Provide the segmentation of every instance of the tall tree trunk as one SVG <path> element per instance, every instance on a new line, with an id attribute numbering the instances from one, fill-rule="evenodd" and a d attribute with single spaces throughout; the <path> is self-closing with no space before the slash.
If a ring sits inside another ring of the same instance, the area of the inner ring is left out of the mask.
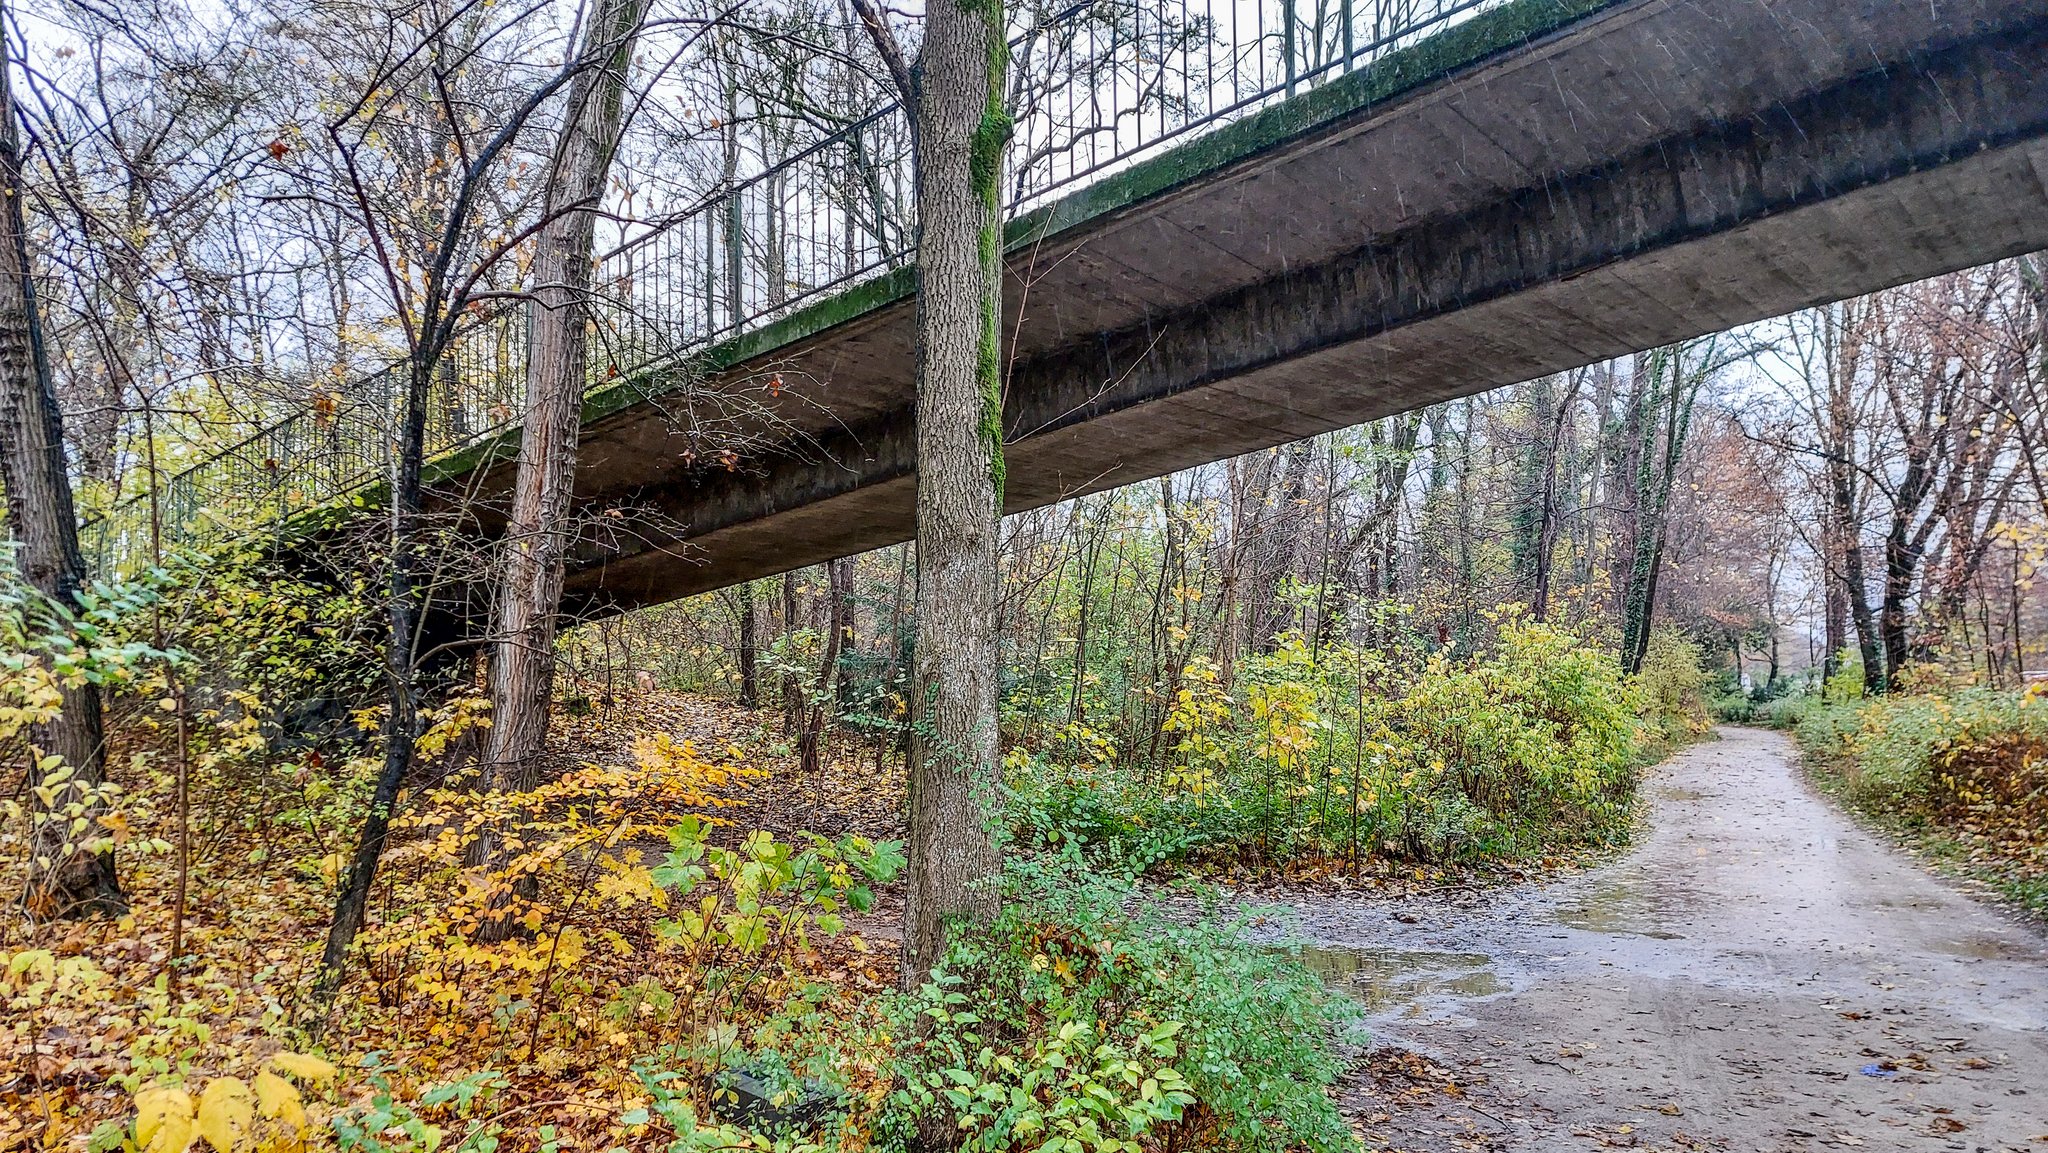
<path id="1" fill-rule="evenodd" d="M 0 343 L 0 481 L 7 495 L 7 522 L 16 541 L 16 562 L 26 583 L 65 612 L 76 611 L 85 576 L 58 407 L 31 273 L 23 211 L 23 170 L 19 131 L 10 85 L 11 68 L 0 53 L 0 195 L 6 199 L 0 217 Z M 126 907 L 110 852 L 98 852 L 67 835 L 71 822 L 51 816 L 38 822 L 23 903 L 30 918 L 117 913 Z M 74 773 L 49 802 L 32 788 L 44 784 L 38 756 L 30 756 L 31 798 L 41 815 L 83 800 L 90 820 L 105 812 L 96 790 L 104 781 L 105 752 L 99 689 L 89 683 L 63 688 L 58 718 L 32 727 L 27 737 L 34 751 L 59 760 Z"/>
<path id="2" fill-rule="evenodd" d="M 1693 370 L 1687 366 L 1682 345 L 1649 353 L 1650 391 L 1644 409 L 1642 453 L 1638 463 L 1639 514 L 1637 520 L 1638 533 L 1624 605 L 1624 669 L 1631 674 L 1639 672 L 1647 655 L 1665 546 L 1668 538 L 1670 498 L 1688 438 L 1693 404 L 1708 369 Z"/>
<path id="3" fill-rule="evenodd" d="M 856 598 L 857 558 L 850 556 L 837 559 L 831 572 L 833 595 L 833 628 L 839 634 L 838 653 L 828 665 L 832 675 L 832 700 L 835 711 L 843 713 L 851 709 L 856 662 L 848 657 L 857 657 L 858 609 Z"/>
<path id="4" fill-rule="evenodd" d="M 1279 638 L 1292 624 L 1292 608 L 1285 603 L 1287 577 L 1297 576 L 1304 532 L 1308 523 L 1306 503 L 1307 474 L 1316 447 L 1313 439 L 1295 442 L 1286 448 L 1280 493 L 1269 531 L 1262 534 L 1264 547 L 1260 560 L 1258 600 L 1253 607 L 1258 612 L 1258 621 L 1253 635 L 1260 653 L 1271 653 L 1277 648 Z"/>
<path id="5" fill-rule="evenodd" d="M 1839 670 L 1841 653 L 1847 644 L 1847 605 L 1835 558 L 1831 556 L 1826 561 L 1823 574 L 1823 642 L 1825 649 L 1822 659 L 1822 680 L 1834 676 Z"/>
<path id="6" fill-rule="evenodd" d="M 490 684 L 493 717 L 487 759 L 491 788 L 526 788 L 546 740 L 556 637 L 586 373 L 586 328 L 595 214 L 621 130 L 626 72 L 648 0 L 601 0 L 584 35 L 582 68 L 571 85 L 567 115 L 552 161 L 545 211 L 552 215 L 539 235 L 533 272 L 536 288 L 530 309 L 527 399 L 493 632 Z"/>
<path id="7" fill-rule="evenodd" d="M 1895 532 L 1886 542 L 1884 587 L 1879 610 L 1879 631 L 1884 657 L 1883 684 L 1887 690 L 1897 686 L 1904 667 L 1912 655 L 1908 616 L 1908 604 L 1919 562 L 1919 551 L 1899 538 L 1904 534 Z"/>
<path id="8" fill-rule="evenodd" d="M 837 689 L 841 652 L 850 621 L 851 558 L 841 558 L 827 564 L 829 619 L 819 668 L 799 743 L 800 771 L 806 778 L 815 780 L 820 775 L 823 731 L 828 711 L 840 703 Z"/>
<path id="9" fill-rule="evenodd" d="M 1870 694 L 1884 691 L 1884 664 L 1880 649 L 1879 630 L 1867 597 L 1862 545 L 1852 538 L 1846 546 L 1844 558 L 1844 590 L 1856 636 L 1865 689 Z"/>
<path id="10" fill-rule="evenodd" d="M 793 737 L 800 733 L 804 717 L 803 695 L 800 682 L 789 659 L 793 652 L 793 639 L 798 629 L 798 586 L 796 569 L 783 573 L 781 593 L 781 611 L 784 639 L 785 666 L 780 689 L 784 736 Z"/>
<path id="11" fill-rule="evenodd" d="M 1559 532 L 1559 517 L 1557 509 L 1557 490 L 1559 458 L 1563 450 L 1564 431 L 1583 380 L 1583 372 L 1571 373 L 1569 387 L 1549 415 L 1548 440 L 1542 464 L 1542 481 L 1538 497 L 1531 597 L 1531 616 L 1537 622 L 1545 621 L 1549 612 L 1551 587 Z"/>
<path id="12" fill-rule="evenodd" d="M 1078 723 L 1085 718 L 1085 683 L 1092 603 L 1095 591 L 1095 574 L 1106 523 L 1109 497 L 1105 497 L 1098 506 L 1087 537 L 1077 603 L 1077 620 L 1068 717 L 1069 723 Z M 1077 504 L 1077 515 L 1085 506 Z"/>
<path id="13" fill-rule="evenodd" d="M 397 454 L 393 463 L 390 517 L 390 547 L 385 664 L 388 698 L 383 761 L 355 847 L 340 886 L 311 1006 L 317 1020 L 324 1017 L 343 978 L 349 953 L 365 919 L 368 900 L 388 834 L 391 817 L 420 732 L 420 713 L 415 676 L 419 607 L 415 572 L 418 560 L 426 415 L 433 374 L 444 349 L 436 343 L 417 347 L 407 368 L 406 392 Z"/>
<path id="14" fill-rule="evenodd" d="M 740 586 L 741 603 L 738 626 L 739 699 L 742 706 L 751 709 L 759 706 L 758 643 L 758 603 L 753 583 L 749 581 Z"/>
<path id="15" fill-rule="evenodd" d="M 916 97 L 919 303 L 917 542 L 918 583 L 908 881 L 901 973 L 905 988 L 920 986 L 943 955 L 953 925 L 991 916 L 996 896 L 984 886 L 999 866 L 987 825 L 998 773 L 996 600 L 1003 460 L 999 182 L 1011 126 L 1002 104 L 1007 53 L 1001 0 L 931 4 L 926 13 Z"/>

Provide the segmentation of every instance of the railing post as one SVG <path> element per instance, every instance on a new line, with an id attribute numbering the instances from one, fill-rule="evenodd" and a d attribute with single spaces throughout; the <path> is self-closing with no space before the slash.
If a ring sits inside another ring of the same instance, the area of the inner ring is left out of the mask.
<path id="1" fill-rule="evenodd" d="M 719 303 L 718 286 L 720 278 L 717 254 L 717 237 L 719 225 L 713 213 L 707 211 L 702 215 L 704 236 L 704 295 L 703 330 L 700 338 L 708 340 L 716 329 Z"/>
<path id="2" fill-rule="evenodd" d="M 1285 58 L 1286 93 L 1290 98 L 1295 94 L 1297 83 L 1297 57 L 1296 0 L 1282 0 L 1281 15 L 1283 26 L 1283 50 Z"/>
<path id="3" fill-rule="evenodd" d="M 737 330 L 741 326 L 744 303 L 743 280 L 743 232 L 744 212 L 740 190 L 736 188 L 728 195 L 726 228 L 727 304 L 730 328 Z"/>
<path id="4" fill-rule="evenodd" d="M 1343 28 L 1342 33 L 1343 71 L 1350 72 L 1355 66 L 1354 59 L 1356 50 L 1355 35 L 1355 18 L 1353 6 L 1354 0 L 1341 0 L 1340 11 Z"/>

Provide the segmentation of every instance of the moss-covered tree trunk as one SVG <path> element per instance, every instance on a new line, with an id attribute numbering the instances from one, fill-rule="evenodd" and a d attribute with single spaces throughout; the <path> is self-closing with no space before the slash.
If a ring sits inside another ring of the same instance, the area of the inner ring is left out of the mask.
<path id="1" fill-rule="evenodd" d="M 1010 128 L 1002 103 L 1006 49 L 1000 0 L 937 0 L 927 11 L 916 81 L 919 345 L 917 403 L 917 591 L 909 861 L 902 971 L 905 987 L 916 987 L 942 956 L 952 926 L 990 915 L 994 899 L 984 882 L 997 872 L 997 857 L 986 825 L 996 781 L 998 648 L 995 634 L 999 524 L 1003 485 L 1000 316 L 1001 256 L 998 185 Z"/>

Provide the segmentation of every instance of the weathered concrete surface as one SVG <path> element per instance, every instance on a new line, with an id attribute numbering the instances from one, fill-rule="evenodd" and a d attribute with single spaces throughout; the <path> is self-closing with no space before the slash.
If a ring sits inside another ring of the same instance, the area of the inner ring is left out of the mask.
<path id="1" fill-rule="evenodd" d="M 1620 860 L 1562 882 L 1491 894 L 1459 909 L 1440 901 L 1301 900 L 1297 927 L 1322 947 L 1309 955 L 1342 987 L 1368 1000 L 1375 1043 L 1407 1046 L 1433 1056 L 1471 1087 L 1453 1097 L 1433 1085 L 1348 1083 L 1346 1098 L 1372 1149 L 1396 1151 L 1600 1149 L 1790 1151 L 1853 1148 L 1894 1151 L 2037 1150 L 2048 1137 L 2048 947 L 2039 936 L 1960 894 L 1858 828 L 1799 779 L 1794 746 L 1780 734 L 1728 728 L 1649 774 L 1650 825 L 1640 844 Z"/>
<path id="2" fill-rule="evenodd" d="M 1414 407 L 2048 245 L 2048 9 L 2035 0 L 1577 0 L 1526 0 L 1459 32 L 1472 59 L 1427 83 L 1368 71 L 1218 133 L 1043 215 L 1011 255 L 1008 509 L 1016 511 Z M 775 413 L 793 451 L 760 455 L 729 474 L 685 461 L 670 402 L 630 404 L 589 426 L 578 494 L 623 512 L 579 553 L 569 592 L 586 605 L 634 607 L 906 539 L 912 534 L 912 315 L 901 278 L 859 291 L 858 314 L 775 347 L 764 337 L 713 385 L 779 374 L 787 384 Z"/>

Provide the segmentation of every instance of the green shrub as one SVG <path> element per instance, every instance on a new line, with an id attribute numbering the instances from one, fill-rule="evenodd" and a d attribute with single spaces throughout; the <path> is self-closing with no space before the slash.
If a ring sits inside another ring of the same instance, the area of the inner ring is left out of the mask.
<path id="1" fill-rule="evenodd" d="M 1789 727 L 1802 749 L 1810 756 L 1825 762 L 1842 762 L 1853 754 L 1852 742 L 1861 729 L 1860 706 L 1852 702 L 1814 701 L 1789 719 Z"/>
<path id="2" fill-rule="evenodd" d="M 2048 705 L 2036 693 L 1953 686 L 1923 675 L 1901 679 L 1923 692 L 1824 704 L 1809 698 L 1796 730 L 1822 781 L 1862 813 L 1914 845 L 1924 859 L 1979 880 L 2022 907 L 2048 916 L 2048 854 L 2042 851 L 2040 830 L 2048 826 Z"/>
<path id="3" fill-rule="evenodd" d="M 1239 694 L 1225 695 L 1211 667 L 1194 664 L 1161 727 L 1170 762 L 1144 771 L 1126 767 L 1109 737 L 1071 724 L 1045 752 L 1013 751 L 1009 760 L 1010 824 L 1027 848 L 1073 846 L 1093 864 L 1142 872 L 1160 865 L 1207 858 L 1239 863 L 1375 854 L 1430 861 L 1471 861 L 1609 841 L 1625 832 L 1644 746 L 1640 691 L 1620 674 L 1612 654 L 1563 630 L 1503 611 L 1492 651 L 1466 659 L 1440 655 L 1410 662 L 1347 646 L 1311 650 L 1296 636 L 1243 661 Z M 1683 687 L 1691 682 L 1673 672 L 1660 681 Z"/>
<path id="4" fill-rule="evenodd" d="M 1141 876 L 1160 865 L 1184 861 L 1208 844 L 1227 837 L 1230 814 L 1220 809 L 1206 812 L 1203 800 L 1178 790 L 1163 789 L 1135 774 L 1102 766 L 1074 769 L 1057 766 L 1018 752 L 1011 757 L 1009 803 L 1013 833 L 1021 847 L 1034 850 L 1072 850 L 1096 868 Z"/>
<path id="5" fill-rule="evenodd" d="M 1390 831 L 1406 855 L 1426 859 L 1453 859 L 1534 851 L 1552 844 L 1595 842 L 1626 823 L 1640 749 L 1637 692 L 1619 673 L 1610 654 L 1556 627 L 1506 616 L 1501 620 L 1497 649 L 1491 656 L 1456 664 L 1436 657 L 1377 727 L 1383 786 L 1415 798 Z"/>
<path id="6" fill-rule="evenodd" d="M 1819 697 L 1810 693 L 1797 693 L 1757 703 L 1750 722 L 1766 727 L 1779 730 L 1796 730 L 1814 710 L 1825 707 Z"/>
<path id="7" fill-rule="evenodd" d="M 2023 693 L 1969 687 L 1951 694 L 1879 698 L 1855 710 L 1855 730 L 1843 734 L 1838 720 L 1836 733 L 1814 734 L 1823 745 L 1831 735 L 1841 742 L 1855 763 L 1847 779 L 1859 800 L 1888 807 L 1946 808 L 1969 801 L 1970 786 L 1952 771 L 1971 759 L 1976 750 L 2022 744 L 2048 745 L 2048 706 Z"/>
<path id="8" fill-rule="evenodd" d="M 991 926 L 955 941 L 934 980 L 896 1009 L 898 1085 L 873 1128 L 881 1148 L 912 1148 L 920 1123 L 963 1134 L 962 1151 L 1057 1150 L 1067 1153 L 1132 1153 L 1157 1148 L 1348 1151 L 1358 1147 L 1326 1091 L 1341 1069 L 1333 1050 L 1339 1029 L 1356 1010 L 1331 996 L 1297 960 L 1244 943 L 1246 922 L 1208 917 L 1189 924 L 1161 911 L 1128 882 L 1103 879 L 1068 854 L 1064 860 L 1012 865 L 1004 909 Z"/>
<path id="9" fill-rule="evenodd" d="M 1644 660 L 1635 680 L 1642 701 L 1643 717 L 1663 740 L 1674 743 L 1685 741 L 1706 732 L 1710 726 L 1705 698 L 1711 677 L 1702 666 L 1699 646 L 1679 629 L 1666 625 L 1652 629 Z"/>
<path id="10" fill-rule="evenodd" d="M 1838 656 L 1837 670 L 1824 681 L 1822 695 L 1824 699 L 1830 702 L 1861 700 L 1865 694 L 1863 665 L 1859 654 L 1852 650 L 1846 650 Z"/>
<path id="11" fill-rule="evenodd" d="M 1720 723 L 1743 724 L 1757 723 L 1763 708 L 1746 692 L 1738 690 L 1733 692 L 1725 692 L 1714 695 L 1708 702 L 1707 711 L 1715 721 Z"/>

